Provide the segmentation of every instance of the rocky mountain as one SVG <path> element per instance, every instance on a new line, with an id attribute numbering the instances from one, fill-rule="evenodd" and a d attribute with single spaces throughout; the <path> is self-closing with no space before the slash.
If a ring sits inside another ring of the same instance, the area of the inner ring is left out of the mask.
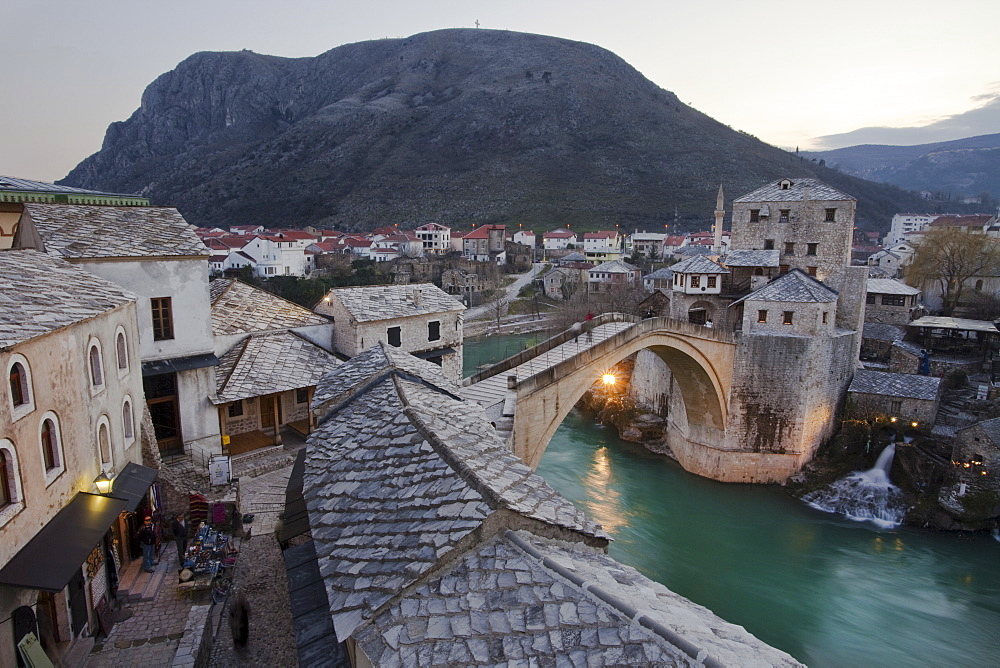
<path id="1" fill-rule="evenodd" d="M 145 193 L 156 203 L 177 205 L 188 220 L 199 225 L 254 223 L 364 230 L 392 222 L 405 226 L 432 221 L 464 226 L 474 222 L 507 222 L 542 229 L 569 223 L 580 229 L 611 226 L 656 230 L 674 222 L 675 208 L 691 226 L 710 220 L 719 182 L 732 198 L 781 176 L 815 176 L 859 198 L 859 223 L 883 226 L 895 211 L 918 207 L 915 195 L 831 171 L 732 129 L 681 103 L 674 94 L 658 87 L 614 54 L 590 44 L 517 32 L 455 29 L 341 46 L 315 57 L 290 59 L 248 52 L 195 54 L 150 84 L 130 119 L 110 124 L 101 150 L 81 163 L 60 183 L 112 191 Z"/>
<path id="2" fill-rule="evenodd" d="M 1000 199 L 1000 134 L 992 134 L 951 141 L 912 146 L 860 145 L 835 150 L 803 153 L 806 157 L 825 160 L 826 164 L 849 174 L 874 181 L 893 184 L 910 190 L 924 191 L 958 200 L 968 197 L 977 197 L 988 200 L 987 205 Z M 979 197 L 985 193 L 987 198 Z"/>

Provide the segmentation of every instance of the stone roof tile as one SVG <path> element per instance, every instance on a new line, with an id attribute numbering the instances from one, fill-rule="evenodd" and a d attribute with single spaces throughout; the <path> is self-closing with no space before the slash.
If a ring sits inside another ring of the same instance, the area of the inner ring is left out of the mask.
<path id="1" fill-rule="evenodd" d="M 726 274 L 730 273 L 726 268 L 704 256 L 694 256 L 669 267 L 674 273 L 689 274 Z"/>
<path id="2" fill-rule="evenodd" d="M 117 285 L 58 259 L 33 250 L 0 250 L 0 349 L 6 349 L 17 344 L 97 316 L 136 300 L 135 295 Z"/>
<path id="3" fill-rule="evenodd" d="M 796 179 L 787 179 L 792 182 L 788 189 L 781 189 L 781 183 L 786 179 L 780 179 L 763 186 L 734 200 L 734 202 L 783 202 L 802 201 L 807 192 L 809 200 L 832 201 L 853 200 L 856 199 L 816 179 L 808 178 L 800 178 Z"/>
<path id="4" fill-rule="evenodd" d="M 30 203 L 24 205 L 24 212 L 42 239 L 47 253 L 67 258 L 155 257 L 164 256 L 210 256 L 210 252 L 194 231 L 194 227 L 187 223 L 176 209 L 171 207 L 125 207 Z"/>
<path id="5" fill-rule="evenodd" d="M 212 326 L 214 335 L 241 334 L 331 324 L 329 319 L 308 309 L 281 298 L 268 292 L 233 279 L 217 279 L 210 282 L 210 293 L 212 305 Z"/>
<path id="6" fill-rule="evenodd" d="M 216 373 L 217 385 L 217 403 L 224 403 L 291 390 L 315 386 L 325 374 L 341 363 L 339 359 L 315 344 L 292 332 L 283 331 L 270 333 L 250 335 L 221 357 Z"/>
<path id="7" fill-rule="evenodd" d="M 357 322 L 365 322 L 394 319 L 419 315 L 465 310 L 465 306 L 432 283 L 410 285 L 396 285 L 344 288 L 331 290 L 328 296 L 332 299 L 338 299 Z M 315 309 L 318 313 L 329 314 L 329 305 L 323 301 Z M 414 297 L 414 292 L 419 292 L 419 298 Z"/>
<path id="8" fill-rule="evenodd" d="M 722 262 L 727 266 L 732 267 L 779 267 L 779 250 L 733 250 L 728 252 L 725 256 Z"/>
<path id="9" fill-rule="evenodd" d="M 871 293 L 901 295 L 916 295 L 921 293 L 920 289 L 912 287 L 900 281 L 894 279 L 876 278 L 869 278 L 867 281 L 867 292 Z"/>
<path id="10" fill-rule="evenodd" d="M 939 391 L 941 379 L 937 377 L 924 376 L 912 374 L 894 373 L 863 369 L 858 369 L 848 391 L 856 393 L 872 394 L 924 400 L 933 400 L 937 398 Z"/>
<path id="11" fill-rule="evenodd" d="M 745 300 L 750 301 L 801 302 L 808 303 L 828 303 L 837 300 L 837 293 L 820 282 L 797 269 L 780 276 L 764 286 L 735 302 L 735 304 Z"/>

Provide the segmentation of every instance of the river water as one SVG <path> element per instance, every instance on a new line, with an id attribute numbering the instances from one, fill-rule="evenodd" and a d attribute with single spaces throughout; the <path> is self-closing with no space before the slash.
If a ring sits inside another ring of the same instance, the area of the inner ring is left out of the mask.
<path id="1" fill-rule="evenodd" d="M 989 536 L 926 532 L 907 528 L 887 529 L 816 510 L 774 486 L 722 484 L 687 473 L 672 460 L 618 439 L 615 429 L 594 423 L 593 419 L 574 410 L 552 438 L 538 471 L 552 486 L 583 509 L 612 535 L 611 555 L 657 581 L 812 666 L 1000 666 L 1000 543 Z M 514 354 L 531 336 L 465 341 L 467 375 L 475 366 Z"/>

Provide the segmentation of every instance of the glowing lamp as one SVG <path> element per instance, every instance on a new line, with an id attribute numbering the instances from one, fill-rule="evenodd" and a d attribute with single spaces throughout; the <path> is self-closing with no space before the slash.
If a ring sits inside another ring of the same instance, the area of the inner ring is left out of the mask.
<path id="1" fill-rule="evenodd" d="M 613 386 L 616 382 L 616 378 L 614 374 L 609 373 L 602 376 L 602 380 L 605 386 Z"/>
<path id="2" fill-rule="evenodd" d="M 891 417 L 890 420 L 890 422 L 894 423 L 897 422 L 897 418 L 895 417 Z"/>
<path id="3" fill-rule="evenodd" d="M 98 490 L 98 493 L 102 495 L 110 494 L 113 482 L 112 479 L 107 476 L 104 470 L 102 470 L 99 476 L 95 478 L 94 483 Z"/>
<path id="4" fill-rule="evenodd" d="M 914 428 L 918 427 L 918 422 L 915 421 L 911 423 L 911 426 Z"/>

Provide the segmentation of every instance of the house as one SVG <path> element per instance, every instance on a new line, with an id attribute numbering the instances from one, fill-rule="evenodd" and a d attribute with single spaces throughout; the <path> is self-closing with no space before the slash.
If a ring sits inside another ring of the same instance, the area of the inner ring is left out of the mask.
<path id="1" fill-rule="evenodd" d="M 499 265 L 503 265 L 506 261 L 505 246 L 504 246 L 506 231 L 505 225 L 484 225 L 463 236 L 463 255 L 470 260 L 485 262 L 494 262 Z"/>
<path id="2" fill-rule="evenodd" d="M 625 241 L 625 252 L 632 257 L 642 257 L 656 261 L 664 257 L 664 241 L 668 235 L 664 233 L 655 233 L 639 232 L 637 231 L 627 237 Z"/>
<path id="3" fill-rule="evenodd" d="M 929 430 L 936 420 L 942 391 L 941 378 L 936 377 L 865 369 L 860 369 L 855 372 L 853 380 L 848 390 L 849 397 L 860 413 L 888 417 L 890 421 L 899 423 L 900 428 L 905 426 L 922 427 Z"/>
<path id="4" fill-rule="evenodd" d="M 107 573 L 115 575 L 134 557 L 134 525 L 131 520 L 157 472 L 142 465 L 144 444 L 155 456 L 155 444 L 144 440 L 140 425 L 145 410 L 135 294 L 66 261 L 35 250 L 0 251 L 0 361 L 8 381 L 0 389 L 0 616 L 8 622 L 0 636 L 0 666 L 18 666 L 17 640 L 29 630 L 41 639 L 41 647 L 56 666 L 80 643 L 84 643 L 99 631 L 97 609 L 105 607 L 110 597 Z M 135 470 L 146 480 L 126 499 L 118 485 Z M 115 478 L 116 498 L 101 496 L 95 482 L 103 472 L 106 478 Z"/>
<path id="5" fill-rule="evenodd" d="M 122 206 L 149 206 L 149 199 L 137 195 L 115 194 L 11 177 L 0 176 L 0 250 L 10 248 L 17 222 L 23 210 L 23 205 L 27 202 Z"/>
<path id="6" fill-rule="evenodd" d="M 416 228 L 415 233 L 417 238 L 421 243 L 423 253 L 429 255 L 442 255 L 451 251 L 451 228 L 437 223 L 427 223 Z"/>
<path id="7" fill-rule="evenodd" d="M 721 325 L 720 319 L 724 319 L 726 315 L 721 309 L 717 309 L 711 300 L 706 301 L 705 297 L 721 295 L 722 289 L 723 277 L 731 273 L 727 268 L 703 256 L 693 256 L 672 266 L 672 285 L 671 306 L 674 317 L 681 317 L 695 324 L 708 326 Z"/>
<path id="8" fill-rule="evenodd" d="M 621 258 L 622 250 L 622 239 L 617 231 L 597 231 L 583 234 L 583 250 L 589 262 L 604 262 Z"/>
<path id="9" fill-rule="evenodd" d="M 513 242 L 526 246 L 532 249 L 536 247 L 537 238 L 534 232 L 530 230 L 519 230 L 512 237 Z"/>
<path id="10" fill-rule="evenodd" d="M 669 317 L 671 309 L 671 291 L 664 289 L 659 288 L 651 290 L 650 295 L 641 301 L 636 307 L 636 312 L 644 317 Z"/>
<path id="11" fill-rule="evenodd" d="M 543 245 L 543 249 L 548 250 L 560 250 L 572 247 L 577 247 L 578 239 L 576 234 L 567 229 L 558 229 L 542 234 Z"/>
<path id="12" fill-rule="evenodd" d="M 952 469 L 939 493 L 939 501 L 952 514 L 968 524 L 981 523 L 995 515 L 993 505 L 982 500 L 1000 496 L 1000 480 L 995 472 L 1000 470 L 1000 418 L 994 418 L 976 423 L 957 431 L 953 443 L 951 458 Z"/>
<path id="13" fill-rule="evenodd" d="M 448 378 L 457 383 L 462 379 L 463 312 L 466 306 L 431 283 L 420 284 L 343 288 L 331 290 L 314 309 L 318 313 L 332 317 L 334 321 L 334 346 L 337 353 L 349 357 L 353 357 L 381 342 L 437 364 Z"/>
<path id="14" fill-rule="evenodd" d="M 867 283 L 865 322 L 900 325 L 905 325 L 924 314 L 919 304 L 921 291 L 895 279 L 878 279 L 868 278 Z"/>
<path id="15" fill-rule="evenodd" d="M 671 289 L 673 284 L 673 271 L 669 268 L 660 268 L 642 277 L 643 285 L 647 291 L 652 291 L 660 289 Z"/>
<path id="16" fill-rule="evenodd" d="M 797 269 L 776 278 L 765 286 L 734 302 L 734 306 L 742 304 L 743 310 L 742 330 L 744 334 L 759 335 L 809 337 L 819 342 L 823 337 L 833 337 L 836 333 L 835 328 L 837 293 L 820 282 Z"/>
<path id="17" fill-rule="evenodd" d="M 286 491 L 285 521 L 280 535 L 291 593 L 291 609 L 300 665 L 358 665 L 687 665 L 691 664 L 792 666 L 795 660 L 607 555 L 608 535 L 515 456 L 498 437 L 481 405 L 459 399 L 456 387 L 434 366 L 381 343 L 332 371 L 318 386 L 313 406 L 319 422 L 295 468 Z"/>
<path id="18" fill-rule="evenodd" d="M 300 239 L 288 238 L 276 235 L 262 234 L 253 234 L 239 250 L 252 258 L 254 262 L 254 273 L 259 276 L 268 277 L 284 275 L 303 276 L 306 272 L 305 247 Z"/>
<path id="19" fill-rule="evenodd" d="M 554 299 L 568 299 L 571 294 L 583 284 L 580 270 L 575 268 L 560 266 L 553 268 L 544 274 L 541 278 L 545 295 Z"/>
<path id="20" fill-rule="evenodd" d="M 890 224 L 890 229 L 884 240 L 884 246 L 892 246 L 902 242 L 910 232 L 924 232 L 930 225 L 940 214 L 896 213 L 893 217 Z"/>
<path id="21" fill-rule="evenodd" d="M 244 225 L 240 225 L 230 226 L 229 231 L 230 233 L 242 236 L 251 236 L 259 234 L 264 234 L 266 230 L 265 226 L 261 225 L 246 224 Z"/>
<path id="22" fill-rule="evenodd" d="M 333 353 L 333 322 L 328 318 L 262 290 L 233 279 L 216 279 L 210 284 L 212 304 L 212 326 L 216 354 L 220 359 L 212 402 L 217 407 L 225 454 L 238 455 L 263 447 L 282 444 L 282 430 L 291 429 L 307 435 L 313 425 L 309 408 L 314 388 L 323 374 L 342 362 Z"/>
<path id="23" fill-rule="evenodd" d="M 145 395 L 153 420 L 161 455 L 192 454 L 197 462 L 206 462 L 210 454 L 222 452 L 217 412 L 207 396 L 213 386 L 218 359 L 214 353 L 208 280 L 208 259 L 211 254 L 177 210 L 169 207 L 118 207 L 47 204 L 26 204 L 15 237 L 15 246 L 38 249 L 67 260 L 138 295 L 139 346 Z"/>
<path id="24" fill-rule="evenodd" d="M 640 284 L 641 271 L 636 267 L 620 259 L 600 264 L 588 271 L 588 281 L 589 291 L 595 293 L 609 291 L 618 287 L 636 286 Z"/>
<path id="25" fill-rule="evenodd" d="M 953 229 L 957 229 L 970 234 L 986 234 L 989 228 L 997 222 L 997 217 L 989 214 L 972 214 L 968 215 L 946 214 L 937 216 L 928 226 L 928 230 L 942 229 L 946 228 Z"/>

